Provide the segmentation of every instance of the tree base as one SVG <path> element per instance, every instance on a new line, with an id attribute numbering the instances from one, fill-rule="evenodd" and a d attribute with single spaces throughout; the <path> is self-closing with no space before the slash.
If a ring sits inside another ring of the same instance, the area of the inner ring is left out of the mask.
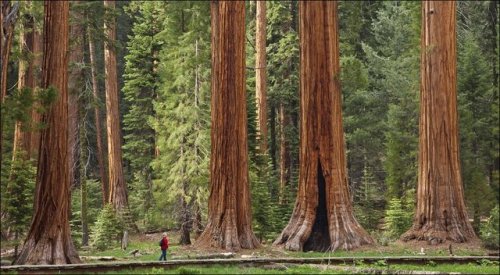
<path id="1" fill-rule="evenodd" d="M 260 247 L 260 245 L 256 237 L 250 229 L 250 231 L 240 232 L 234 227 L 229 228 L 225 227 L 214 227 L 209 224 L 204 231 L 196 241 L 196 246 L 203 248 L 216 248 L 231 251 L 238 251 L 242 249 L 254 249 Z"/>
<path id="2" fill-rule="evenodd" d="M 463 243 L 478 239 L 477 238 L 471 228 L 463 230 L 462 228 L 456 227 L 452 229 L 441 229 L 434 227 L 429 226 L 415 227 L 415 226 L 402 235 L 400 239 L 405 242 L 412 240 L 422 241 L 426 241 L 430 245 L 435 245 L 443 243 L 447 241 L 451 241 L 457 243 Z"/>
<path id="3" fill-rule="evenodd" d="M 32 238 L 29 238 L 25 243 L 19 257 L 16 259 L 15 264 L 20 265 L 30 264 L 35 265 L 71 264 L 82 263 L 75 248 L 70 238 L 63 240 L 63 239 L 60 233 L 55 240 L 44 237 L 37 242 Z"/>

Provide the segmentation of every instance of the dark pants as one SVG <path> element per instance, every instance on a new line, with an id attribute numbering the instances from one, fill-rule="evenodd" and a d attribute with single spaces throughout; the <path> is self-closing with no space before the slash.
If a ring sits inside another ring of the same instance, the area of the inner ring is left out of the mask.
<path id="1" fill-rule="evenodd" d="M 159 259 L 160 262 L 163 258 L 164 261 L 168 260 L 166 259 L 167 251 L 168 250 L 162 250 L 162 253 Z"/>

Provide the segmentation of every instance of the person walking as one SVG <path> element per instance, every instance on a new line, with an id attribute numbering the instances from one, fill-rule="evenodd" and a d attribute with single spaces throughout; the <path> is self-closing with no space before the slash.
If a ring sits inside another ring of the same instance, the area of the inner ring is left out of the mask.
<path id="1" fill-rule="evenodd" d="M 160 244 L 159 242 L 162 252 L 162 253 L 159 259 L 160 262 L 163 258 L 163 260 L 166 261 L 167 251 L 169 244 L 169 242 L 166 231 L 165 233 L 164 231 L 163 236 L 160 242 Z"/>

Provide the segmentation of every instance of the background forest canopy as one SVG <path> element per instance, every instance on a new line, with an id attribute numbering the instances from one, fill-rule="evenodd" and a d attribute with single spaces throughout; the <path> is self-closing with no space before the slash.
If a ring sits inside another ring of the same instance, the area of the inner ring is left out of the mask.
<path id="1" fill-rule="evenodd" d="M 115 9 L 104 8 L 102 1 L 72 1 L 70 5 L 70 28 L 81 28 L 70 36 L 70 51 L 78 51 L 82 54 L 69 62 L 69 94 L 74 100 L 69 110 L 74 112 L 73 129 L 71 230 L 76 245 L 105 246 L 117 223 L 103 205 L 107 166 L 107 154 L 104 44 L 111 43 L 117 54 L 117 74 L 124 181 L 127 185 L 129 212 L 124 222 L 133 222 L 140 231 L 181 230 L 181 243 L 190 243 L 190 234 L 199 235 L 206 224 L 209 189 L 211 65 L 210 1 L 117 1 Z M 417 176 L 420 70 L 421 3 L 416 1 L 339 1 L 340 52 L 342 101 L 350 194 L 353 201 L 356 219 L 380 242 L 397 238 L 411 226 L 414 211 Z M 286 225 L 293 209 L 298 183 L 299 153 L 299 56 L 298 3 L 289 1 L 267 1 L 266 49 L 268 153 L 262 154 L 259 149 L 262 137 L 258 131 L 256 97 L 256 2 L 246 1 L 246 78 L 250 185 L 254 232 L 262 242 L 273 241 Z M 462 1 L 457 3 L 457 84 L 461 167 L 467 208 L 475 231 L 481 236 L 482 224 L 493 212 L 498 216 L 500 159 L 499 152 L 499 35 L 498 4 L 494 1 Z M 19 131 L 33 133 L 46 126 L 35 121 L 32 106 L 41 114 L 58 94 L 51 90 L 17 89 L 20 67 L 32 64 L 36 79 L 40 69 L 39 54 L 32 48 L 27 53 L 22 37 L 25 32 L 43 33 L 43 2 L 20 1 L 8 67 L 7 96 L 2 108 L 3 135 L 1 178 L 2 216 L 2 238 L 13 239 L 26 234 L 31 220 L 36 171 L 36 144 L 30 152 L 14 146 L 15 134 Z M 117 19 L 116 41 L 107 41 L 102 25 L 113 17 Z"/>

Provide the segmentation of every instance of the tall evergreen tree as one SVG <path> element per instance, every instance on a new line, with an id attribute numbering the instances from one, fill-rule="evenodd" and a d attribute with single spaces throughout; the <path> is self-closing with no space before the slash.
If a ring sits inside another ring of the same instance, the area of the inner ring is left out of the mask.
<path id="1" fill-rule="evenodd" d="M 164 21 L 164 31 L 157 36 L 164 44 L 160 54 L 162 87 L 155 102 L 156 115 L 154 125 L 158 138 L 157 143 L 159 154 L 154 162 L 154 170 L 157 175 L 156 185 L 158 205 L 161 209 L 166 209 L 166 204 L 173 204 L 175 209 L 173 217 L 163 211 L 162 216 L 167 215 L 167 219 L 175 219 L 181 230 L 180 244 L 191 244 L 190 233 L 193 226 L 200 223 L 198 212 L 205 207 L 207 192 L 205 185 L 208 180 L 209 136 L 209 81 L 210 65 L 209 61 L 210 51 L 209 22 L 210 14 L 209 3 L 177 3 L 168 7 L 169 12 Z"/>
<path id="2" fill-rule="evenodd" d="M 127 48 L 128 53 L 125 57 L 125 71 L 123 93 L 128 106 L 127 111 L 123 116 L 124 132 L 124 158 L 129 164 L 131 174 L 129 202 L 135 219 L 143 221 L 153 202 L 152 191 L 153 173 L 151 163 L 155 155 L 156 142 L 154 130 L 148 122 L 149 118 L 155 116 L 153 108 L 153 100 L 157 99 L 160 82 L 160 77 L 158 73 L 159 61 L 159 53 L 163 42 L 157 38 L 157 34 L 162 30 L 163 17 L 166 12 L 164 2 L 148 1 L 130 2 L 126 10 L 133 19 L 132 32 Z"/>
<path id="3" fill-rule="evenodd" d="M 70 192 L 69 171 L 67 150 L 68 142 L 68 124 L 67 61 L 69 24 L 68 20 L 69 12 L 69 2 L 59 1 L 45 1 L 44 37 L 44 52 L 42 74 L 42 87 L 56 90 L 58 95 L 56 101 L 47 114 L 43 115 L 42 120 L 49 126 L 42 130 L 38 166 L 34 214 L 30 229 L 24 245 L 16 264 L 64 264 L 81 262 L 70 236 L 69 218 Z"/>
<path id="4" fill-rule="evenodd" d="M 374 241 L 354 218 L 348 187 L 342 118 L 340 79 L 339 45 L 338 41 L 337 2 L 300 2 L 300 32 L 301 64 L 300 74 L 301 104 L 301 132 L 299 188 L 294 210 L 288 225 L 274 243 L 276 245 L 284 245 L 286 249 L 298 251 L 305 250 L 316 250 L 320 251 L 342 249 L 349 250 Z"/>
<path id="5" fill-rule="evenodd" d="M 208 223 L 204 231 L 197 241 L 199 246 L 213 246 L 225 249 L 236 250 L 243 248 L 255 248 L 259 245 L 251 226 L 250 191 L 248 177 L 248 157 L 247 124 L 245 81 L 245 2 L 214 1 L 211 5 L 212 71 L 211 120 L 212 124 L 211 133 L 210 191 L 208 215 Z"/>
<path id="6" fill-rule="evenodd" d="M 424 240 L 434 244 L 441 243 L 447 240 L 458 242 L 466 242 L 475 238 L 475 234 L 469 222 L 464 200 L 462 178 L 460 169 L 456 85 L 456 2 L 440 2 L 426 1 L 422 3 L 421 54 L 421 74 L 419 148 L 419 163 L 417 197 L 417 204 L 412 229 L 403 234 L 402 239 L 406 241 L 411 239 Z"/>

